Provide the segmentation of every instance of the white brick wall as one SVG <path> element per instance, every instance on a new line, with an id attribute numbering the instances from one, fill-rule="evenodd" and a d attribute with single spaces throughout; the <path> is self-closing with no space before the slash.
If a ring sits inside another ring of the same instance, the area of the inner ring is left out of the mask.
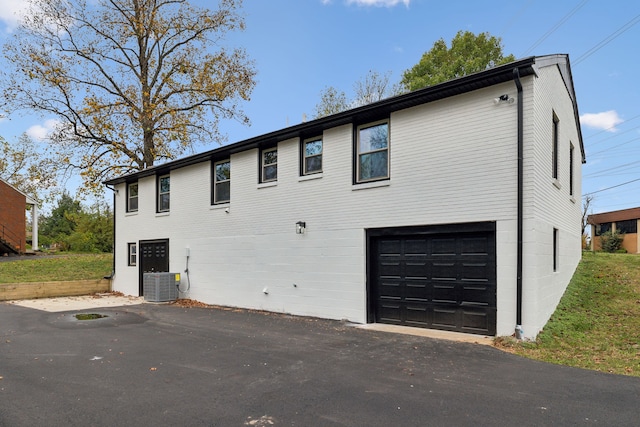
<path id="1" fill-rule="evenodd" d="M 511 334 L 515 325 L 517 128 L 517 104 L 494 104 L 493 99 L 506 93 L 515 98 L 516 92 L 514 83 L 506 83 L 394 113 L 390 118 L 390 180 L 365 188 L 352 185 L 352 125 L 345 125 L 324 131 L 323 173 L 314 179 L 300 179 L 299 174 L 299 142 L 297 138 L 278 143 L 278 185 L 258 185 L 259 153 L 257 148 L 231 155 L 231 204 L 221 207 L 210 205 L 211 165 L 207 162 L 174 170 L 171 174 L 171 212 L 165 215 L 155 214 L 155 177 L 144 178 L 139 181 L 139 213 L 125 215 L 125 191 L 122 183 L 116 196 L 116 271 L 114 289 L 130 294 L 138 294 L 137 267 L 127 267 L 127 242 L 160 238 L 170 238 L 170 271 L 183 273 L 186 263 L 185 248 L 190 248 L 190 290 L 186 297 L 213 304 L 252 308 L 360 322 L 366 322 L 366 252 L 365 229 L 370 228 L 490 221 L 497 222 L 497 302 L 498 334 Z M 524 237 L 532 244 L 525 250 L 536 256 L 547 250 L 536 231 L 547 226 L 547 214 L 553 207 L 537 208 L 538 199 L 544 198 L 542 184 L 533 178 L 535 167 L 529 159 L 527 174 L 527 216 L 529 227 Z M 542 112 L 532 111 L 534 77 L 524 78 L 528 119 L 526 141 L 535 145 L 526 152 L 541 151 L 545 123 L 537 123 Z M 527 292 L 544 281 L 539 268 L 546 260 L 528 264 Z M 567 235 L 562 241 L 570 242 L 570 218 L 563 218 L 559 225 Z M 304 235 L 295 234 L 295 221 L 305 221 L 308 229 Z M 535 294 L 532 299 L 537 306 L 545 302 Z M 186 276 L 182 274 L 182 289 L 187 287 Z M 571 256 L 566 264 L 573 265 L 575 256 Z"/>

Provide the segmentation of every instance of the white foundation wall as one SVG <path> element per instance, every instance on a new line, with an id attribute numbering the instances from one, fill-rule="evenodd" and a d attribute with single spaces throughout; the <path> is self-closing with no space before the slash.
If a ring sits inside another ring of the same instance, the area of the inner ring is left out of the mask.
<path id="1" fill-rule="evenodd" d="M 515 84 L 507 83 L 394 113 L 390 116 L 390 180 L 353 186 L 353 125 L 346 125 L 326 130 L 323 135 L 323 174 L 299 177 L 299 140 L 295 138 L 278 143 L 278 181 L 273 184 L 258 184 L 259 150 L 253 149 L 231 155 L 231 203 L 211 207 L 211 163 L 205 162 L 171 171 L 171 212 L 164 214 L 155 213 L 156 178 L 148 177 L 139 179 L 139 212 L 125 214 L 126 193 L 124 184 L 117 185 L 116 204 L 116 273 L 113 284 L 115 290 L 138 295 L 138 268 L 127 264 L 127 244 L 144 240 L 169 239 L 170 271 L 181 273 L 183 291 L 190 284 L 189 292 L 180 296 L 208 303 L 362 322 L 367 321 L 366 229 L 372 228 L 493 221 L 497 223 L 497 330 L 499 335 L 512 334 L 515 323 L 516 250 L 517 104 L 496 104 L 492 101 L 504 93 L 516 97 Z M 296 221 L 306 221 L 306 234 L 295 234 Z M 184 273 L 187 260 L 185 248 L 189 248 L 189 276 Z"/>
<path id="2" fill-rule="evenodd" d="M 538 75 L 525 90 L 533 94 L 533 98 L 525 101 L 525 180 L 523 276 L 523 330 L 526 338 L 534 339 L 547 322 L 555 310 L 566 289 L 581 258 L 581 155 L 579 137 L 572 103 L 559 70 L 555 65 L 538 69 Z M 554 179 L 552 173 L 553 113 L 559 118 L 558 180 Z M 570 194 L 570 144 L 574 145 L 573 174 L 573 194 Z M 558 230 L 556 271 L 553 268 L 553 240 L 554 228 Z"/>

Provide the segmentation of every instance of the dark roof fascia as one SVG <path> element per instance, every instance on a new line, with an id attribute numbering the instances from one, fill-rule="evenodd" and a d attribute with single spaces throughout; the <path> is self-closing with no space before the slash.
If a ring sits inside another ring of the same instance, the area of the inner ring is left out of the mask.
<path id="1" fill-rule="evenodd" d="M 223 159 L 233 154 L 251 149 L 264 147 L 289 139 L 299 137 L 309 137 L 321 134 L 324 130 L 351 123 L 364 123 L 387 117 L 393 112 L 409 108 L 513 80 L 513 70 L 518 67 L 521 78 L 535 74 L 534 68 L 536 57 L 529 57 L 520 60 L 452 80 L 433 86 L 392 97 L 373 103 L 282 129 L 211 150 L 148 168 L 142 171 L 114 178 L 103 182 L 107 185 L 115 185 L 125 182 L 132 182 L 138 179 L 196 164 L 214 159 Z"/>

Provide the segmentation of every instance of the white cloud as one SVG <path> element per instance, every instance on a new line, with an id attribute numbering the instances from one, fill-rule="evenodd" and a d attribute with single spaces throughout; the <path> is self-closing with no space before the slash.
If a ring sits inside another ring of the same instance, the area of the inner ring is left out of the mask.
<path id="1" fill-rule="evenodd" d="M 354 4 L 358 6 L 365 6 L 386 7 L 393 7 L 399 4 L 403 4 L 407 7 L 409 7 L 411 0 L 346 0 L 347 5 L 351 5 Z M 322 1 L 326 4 L 327 0 Z"/>
<path id="2" fill-rule="evenodd" d="M 32 126 L 26 130 L 26 134 L 32 138 L 38 141 L 42 141 L 46 139 L 52 131 L 56 129 L 60 123 L 60 122 L 54 119 L 47 119 L 41 126 L 40 124 Z"/>
<path id="3" fill-rule="evenodd" d="M 590 113 L 584 114 L 580 116 L 580 120 L 581 124 L 591 128 L 613 132 L 617 132 L 616 126 L 625 121 L 620 118 L 615 110 L 612 110 L 599 113 Z"/>
<path id="4" fill-rule="evenodd" d="M 23 16 L 25 12 L 28 5 L 24 0 L 2 0 L 0 6 L 0 21 L 4 22 L 9 32 L 13 30 L 18 24 L 20 20 Z"/>

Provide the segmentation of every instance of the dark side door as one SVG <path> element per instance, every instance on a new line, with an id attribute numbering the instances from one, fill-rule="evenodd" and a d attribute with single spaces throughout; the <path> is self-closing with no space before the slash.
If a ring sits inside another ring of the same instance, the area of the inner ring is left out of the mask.
<path id="1" fill-rule="evenodd" d="M 159 240 L 140 241 L 139 246 L 140 265 L 139 272 L 139 295 L 143 296 L 144 293 L 143 278 L 144 273 L 151 272 L 169 272 L 169 239 L 157 239 Z"/>

